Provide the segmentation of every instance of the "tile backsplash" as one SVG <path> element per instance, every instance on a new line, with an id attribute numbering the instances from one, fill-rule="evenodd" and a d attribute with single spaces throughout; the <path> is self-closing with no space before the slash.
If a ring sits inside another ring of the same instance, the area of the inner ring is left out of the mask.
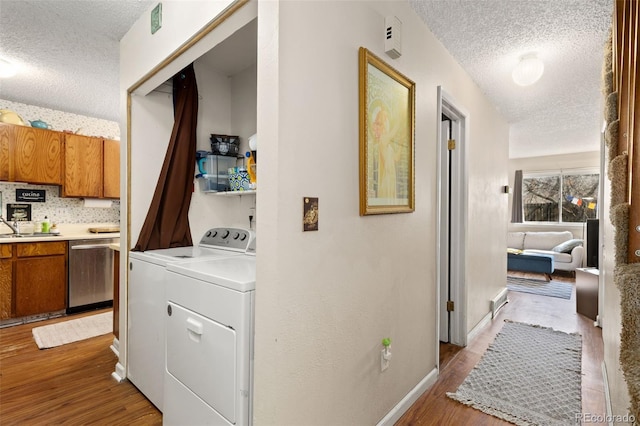
<path id="1" fill-rule="evenodd" d="M 3 218 L 7 216 L 7 203 L 16 203 L 16 189 L 41 190 L 46 190 L 45 202 L 41 202 L 25 203 L 21 201 L 17 203 L 31 205 L 32 221 L 41 221 L 46 215 L 50 219 L 51 223 L 63 224 L 96 223 L 119 223 L 120 217 L 120 200 L 113 200 L 110 207 L 85 207 L 85 200 L 76 198 L 62 198 L 59 196 L 60 188 L 56 186 L 23 184 L 16 184 L 0 182 L 1 204 L 2 214 Z"/>

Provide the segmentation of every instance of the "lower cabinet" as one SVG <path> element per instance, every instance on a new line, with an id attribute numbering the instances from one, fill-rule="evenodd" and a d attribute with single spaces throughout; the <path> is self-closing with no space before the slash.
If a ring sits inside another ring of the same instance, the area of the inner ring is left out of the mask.
<path id="1" fill-rule="evenodd" d="M 0 244 L 0 320 L 11 318 L 14 316 L 12 307 L 13 295 L 13 244 Z"/>
<path id="2" fill-rule="evenodd" d="M 1 319 L 42 314 L 59 311 L 66 309 L 67 289 L 67 241 L 58 241 L 54 242 L 2 244 L 2 253 L 11 251 L 11 255 L 1 259 L 0 270 L 11 271 L 6 275 L 11 277 L 11 283 L 5 283 L 5 273 L 1 274 L 0 285 L 2 289 L 2 295 L 0 299 Z M 8 290 L 9 298 L 5 294 L 5 289 Z"/>

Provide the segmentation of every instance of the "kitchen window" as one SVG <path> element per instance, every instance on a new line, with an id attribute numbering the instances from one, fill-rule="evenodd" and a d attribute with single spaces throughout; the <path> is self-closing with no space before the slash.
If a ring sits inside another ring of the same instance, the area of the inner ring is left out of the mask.
<path id="1" fill-rule="evenodd" d="M 599 186 L 599 173 L 593 169 L 586 171 L 552 171 L 537 173 L 524 173 L 522 185 L 522 199 L 523 217 L 525 222 L 563 223 L 581 223 L 597 217 L 597 209 Z"/>

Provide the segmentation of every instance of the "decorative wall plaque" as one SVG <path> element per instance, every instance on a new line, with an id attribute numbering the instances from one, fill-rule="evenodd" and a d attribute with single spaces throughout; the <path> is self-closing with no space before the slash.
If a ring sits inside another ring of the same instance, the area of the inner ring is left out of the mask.
<path id="1" fill-rule="evenodd" d="M 21 202 L 42 202 L 42 203 L 46 202 L 46 190 L 24 189 L 16 189 L 16 201 Z"/>
<path id="2" fill-rule="evenodd" d="M 31 204 L 7 203 L 7 220 L 14 221 L 31 221 Z"/>

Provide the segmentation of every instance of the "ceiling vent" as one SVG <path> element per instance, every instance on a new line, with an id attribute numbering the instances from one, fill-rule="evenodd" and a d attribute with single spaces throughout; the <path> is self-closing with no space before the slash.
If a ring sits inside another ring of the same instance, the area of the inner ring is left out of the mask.
<path id="1" fill-rule="evenodd" d="M 395 59 L 401 56 L 401 44 L 402 23 L 397 17 L 393 16 L 387 16 L 385 19 L 385 53 L 391 58 Z"/>

